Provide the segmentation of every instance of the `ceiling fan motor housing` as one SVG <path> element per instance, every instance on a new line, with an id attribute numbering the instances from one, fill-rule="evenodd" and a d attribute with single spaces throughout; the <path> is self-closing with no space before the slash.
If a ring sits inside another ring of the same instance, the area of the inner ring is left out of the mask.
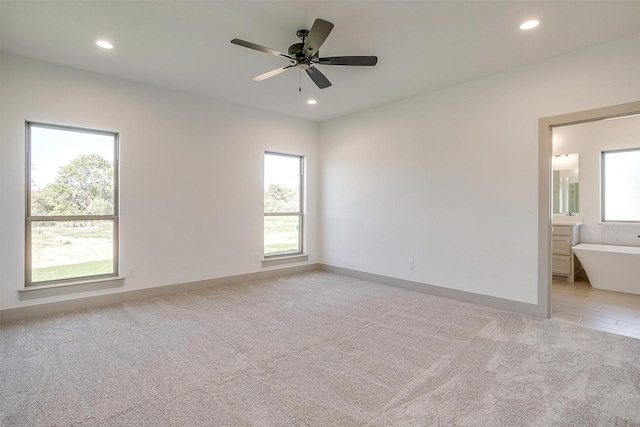
<path id="1" fill-rule="evenodd" d="M 288 54 L 294 59 L 298 60 L 305 57 L 304 56 L 303 52 L 304 43 L 295 43 L 290 46 L 288 50 Z"/>
<path id="2" fill-rule="evenodd" d="M 310 67 L 311 61 L 303 54 L 304 43 L 295 43 L 289 47 L 288 52 L 289 56 L 294 60 L 299 68 L 305 69 Z M 302 31 L 304 30 L 299 30 Z"/>

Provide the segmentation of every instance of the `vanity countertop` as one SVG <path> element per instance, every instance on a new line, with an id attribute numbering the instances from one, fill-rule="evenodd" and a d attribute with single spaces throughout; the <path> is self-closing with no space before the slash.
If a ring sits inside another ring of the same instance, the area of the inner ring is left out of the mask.
<path id="1" fill-rule="evenodd" d="M 569 226 L 578 225 L 583 225 L 583 217 L 581 216 L 556 215 L 555 215 L 553 217 L 553 225 L 571 225 Z"/>

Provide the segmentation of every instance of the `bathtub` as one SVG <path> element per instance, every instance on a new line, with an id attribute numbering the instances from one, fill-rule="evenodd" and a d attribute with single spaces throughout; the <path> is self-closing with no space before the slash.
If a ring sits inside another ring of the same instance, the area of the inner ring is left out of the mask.
<path id="1" fill-rule="evenodd" d="M 640 294 L 640 247 L 619 246 L 595 244 L 579 244 L 571 248 L 583 266 L 593 288 L 636 294 Z"/>

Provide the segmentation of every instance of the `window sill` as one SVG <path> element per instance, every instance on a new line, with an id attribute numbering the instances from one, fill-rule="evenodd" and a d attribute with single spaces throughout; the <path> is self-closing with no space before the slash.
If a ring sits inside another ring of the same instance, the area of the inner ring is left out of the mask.
<path id="1" fill-rule="evenodd" d="M 19 295 L 19 300 L 24 300 L 76 293 L 81 292 L 104 289 L 124 286 L 124 277 L 111 277 L 107 278 L 82 281 L 44 285 L 34 285 L 18 291 Z"/>
<path id="2" fill-rule="evenodd" d="M 623 225 L 636 226 L 640 225 L 640 221 L 600 221 L 599 220 L 598 225 Z"/>
<path id="3" fill-rule="evenodd" d="M 308 255 L 304 254 L 298 254 L 294 255 L 270 258 L 262 260 L 262 267 L 274 266 L 279 265 L 308 261 Z"/>

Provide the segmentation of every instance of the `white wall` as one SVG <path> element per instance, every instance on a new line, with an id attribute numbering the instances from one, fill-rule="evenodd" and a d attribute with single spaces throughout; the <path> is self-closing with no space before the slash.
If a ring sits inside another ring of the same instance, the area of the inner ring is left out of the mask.
<path id="1" fill-rule="evenodd" d="M 640 100 L 640 37 L 634 37 L 613 42 L 398 102 L 322 123 L 320 127 L 320 215 L 323 262 L 330 265 L 528 303 L 538 304 L 538 118 Z M 409 259 L 415 260 L 415 270 L 408 270 Z"/>
<path id="2" fill-rule="evenodd" d="M 249 273 L 262 270 L 254 255 L 262 253 L 262 185 L 263 155 L 265 150 L 305 155 L 308 161 L 307 250 L 310 264 L 318 262 L 317 243 L 317 123 L 223 103 L 212 100 L 30 60 L 2 53 L 1 87 L 2 91 L 0 201 L 1 234 L 0 295 L 3 309 L 38 303 Z M 17 290 L 24 288 L 25 141 L 24 120 L 55 123 L 117 131 L 121 141 L 120 238 L 121 272 L 135 266 L 136 277 L 125 281 L 125 287 L 19 302 Z"/>
<path id="3" fill-rule="evenodd" d="M 538 118 L 638 100 L 640 96 L 640 37 L 632 37 L 326 122 L 318 124 L 3 54 L 1 58 L 0 209 L 0 309 L 38 303 L 260 271 L 254 255 L 261 252 L 262 214 L 262 154 L 266 149 L 307 155 L 309 166 L 307 249 L 310 264 L 316 262 L 529 303 L 537 303 Z M 25 186 L 24 119 L 119 131 L 121 136 L 121 269 L 136 268 L 136 278 L 125 280 L 125 287 L 20 302 L 16 292 L 23 287 Z M 408 259 L 415 259 L 415 270 L 408 270 Z M 318 188 L 321 205 L 317 216 Z"/>
<path id="4" fill-rule="evenodd" d="M 553 146 L 554 154 L 579 153 L 579 213 L 583 218 L 584 224 L 581 228 L 582 242 L 629 246 L 640 246 L 640 224 L 629 223 L 605 224 L 600 224 L 600 161 L 601 151 L 640 147 L 640 116 L 635 116 L 622 119 L 595 122 L 557 128 L 553 130 Z"/>

